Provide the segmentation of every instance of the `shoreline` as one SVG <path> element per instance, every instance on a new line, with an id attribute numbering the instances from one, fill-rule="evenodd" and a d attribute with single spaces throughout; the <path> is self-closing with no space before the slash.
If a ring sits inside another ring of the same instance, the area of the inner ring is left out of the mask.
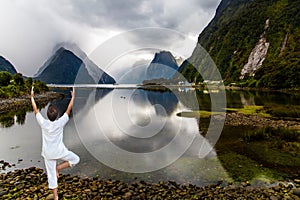
<path id="1" fill-rule="evenodd" d="M 243 182 L 239 184 L 225 183 L 220 182 L 218 184 L 201 187 L 190 184 L 179 184 L 171 180 L 155 183 L 148 183 L 142 180 L 139 181 L 135 180 L 131 183 L 127 183 L 117 180 L 113 180 L 109 179 L 105 180 L 100 179 L 96 176 L 92 178 L 81 178 L 77 176 L 72 176 L 68 174 L 61 173 L 58 181 L 59 185 L 59 197 L 66 199 L 154 199 L 245 199 L 249 198 L 254 199 L 300 199 L 300 179 L 296 179 L 290 182 L 277 182 L 270 186 L 255 187 L 248 182 Z M 0 174 L 0 196 L 6 199 L 23 199 L 27 198 L 38 199 L 53 199 L 52 191 L 48 188 L 47 177 L 44 170 L 36 167 L 31 167 L 24 169 L 19 169 L 9 172 Z"/>
<path id="2" fill-rule="evenodd" d="M 68 174 L 61 174 L 59 181 L 59 193 L 61 199 L 151 199 L 245 199 L 296 199 L 300 199 L 300 179 L 294 179 L 293 181 L 281 182 L 276 182 L 279 180 L 272 180 L 273 185 L 257 187 L 252 185 L 247 181 L 236 184 L 220 182 L 220 184 L 201 187 L 189 184 L 179 184 L 171 180 L 166 180 L 166 182 L 151 183 L 143 181 L 137 181 L 132 178 L 133 183 L 128 183 L 118 180 L 100 179 L 96 176 L 91 178 L 81 178 L 77 176 L 72 176 Z M 35 199 L 51 199 L 52 192 L 47 188 L 47 178 L 44 170 L 34 167 L 22 169 L 15 169 L 10 172 L 1 173 L 1 163 L 4 167 L 4 163 L 0 161 L 0 198 L 9 199 L 24 199 L 28 198 Z M 277 128 L 279 127 L 300 129 L 299 121 L 266 118 L 258 115 L 248 115 L 235 112 L 227 113 L 225 124 L 233 126 L 252 126 L 258 128 L 266 126 Z M 22 108 L 31 107 L 29 94 L 22 97 L 10 99 L 0 99 L 0 113 L 12 112 Z M 46 92 L 48 93 L 38 94 L 34 97 L 40 105 L 44 103 L 46 104 L 53 99 L 61 98 L 63 94 L 55 92 Z M 1 107 L 4 100 L 4 105 L 9 104 L 10 100 L 12 103 L 11 107 Z M 11 165 L 5 162 L 5 165 Z"/>
<path id="3" fill-rule="evenodd" d="M 246 114 L 235 112 L 231 112 L 233 113 L 226 113 L 225 124 L 225 125 L 238 126 L 250 126 L 258 128 L 268 127 L 277 128 L 286 128 L 300 130 L 300 124 L 298 118 L 293 119 L 287 119 L 262 117 L 258 115 L 252 114 Z"/>
<path id="4" fill-rule="evenodd" d="M 232 86 L 224 86 L 225 90 L 236 91 L 245 91 L 262 92 L 275 92 L 291 94 L 297 93 L 295 94 L 300 94 L 300 88 L 283 88 L 279 89 L 269 88 L 256 88 L 248 87 Z"/>
<path id="5" fill-rule="evenodd" d="M 16 111 L 23 108 L 31 107 L 30 95 L 29 94 L 20 97 L 4 99 L 0 99 L 0 113 L 2 114 L 7 112 Z M 63 94 L 57 92 L 49 91 L 47 92 L 35 95 L 35 100 L 37 104 L 46 104 L 50 101 L 63 97 Z"/>

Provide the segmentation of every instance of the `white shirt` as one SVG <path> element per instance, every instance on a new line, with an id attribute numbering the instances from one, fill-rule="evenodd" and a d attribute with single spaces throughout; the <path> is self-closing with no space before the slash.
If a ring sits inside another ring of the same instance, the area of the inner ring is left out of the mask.
<path id="1" fill-rule="evenodd" d="M 42 156 L 47 159 L 57 159 L 63 157 L 67 154 L 68 150 L 65 146 L 63 142 L 63 131 L 64 127 L 69 120 L 69 117 L 65 112 L 64 115 L 57 120 L 53 121 L 46 119 L 38 112 L 36 116 L 37 121 L 41 127 L 42 131 Z"/>

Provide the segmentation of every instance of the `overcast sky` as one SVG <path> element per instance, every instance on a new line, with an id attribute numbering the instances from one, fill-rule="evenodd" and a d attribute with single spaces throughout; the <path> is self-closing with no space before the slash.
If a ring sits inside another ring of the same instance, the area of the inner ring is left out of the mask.
<path id="1" fill-rule="evenodd" d="M 20 72 L 27 76 L 31 76 L 36 73 L 39 67 L 51 56 L 53 49 L 57 44 L 65 42 L 75 43 L 84 51 L 89 54 L 98 46 L 117 35 L 134 29 L 148 27 L 156 27 L 170 29 L 179 32 L 196 41 L 199 34 L 211 20 L 220 1 L 221 0 L 147 0 L 61 0 L 1 0 L 0 5 L 0 54 L 10 61 L 16 68 L 18 72 Z M 175 45 L 176 41 L 162 39 L 165 43 L 168 42 L 170 46 Z"/>

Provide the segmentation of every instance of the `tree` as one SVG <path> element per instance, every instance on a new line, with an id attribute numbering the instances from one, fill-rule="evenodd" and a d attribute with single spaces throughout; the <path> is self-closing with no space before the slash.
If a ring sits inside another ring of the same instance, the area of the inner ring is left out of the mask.
<path id="1" fill-rule="evenodd" d="M 24 85 L 24 81 L 23 76 L 21 73 L 18 73 L 14 75 L 13 78 L 14 81 L 17 86 L 23 86 Z"/>
<path id="2" fill-rule="evenodd" d="M 31 89 L 31 87 L 33 83 L 33 79 L 30 77 L 26 79 L 25 80 L 25 88 L 28 93 Z"/>
<path id="3" fill-rule="evenodd" d="M 0 98 L 7 98 L 8 96 L 8 94 L 0 88 Z"/>
<path id="4" fill-rule="evenodd" d="M 0 74 L 0 86 L 8 86 L 10 83 L 11 78 L 12 80 L 12 76 L 9 72 L 5 71 L 1 71 Z"/>
<path id="5" fill-rule="evenodd" d="M 40 93 L 45 91 L 49 91 L 49 89 L 45 83 L 40 81 L 41 80 L 35 80 L 34 83 L 34 89 L 36 93 Z"/>

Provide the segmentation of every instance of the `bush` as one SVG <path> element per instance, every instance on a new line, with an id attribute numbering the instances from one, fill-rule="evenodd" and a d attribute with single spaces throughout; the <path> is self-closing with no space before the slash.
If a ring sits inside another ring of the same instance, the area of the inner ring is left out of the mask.
<path id="1" fill-rule="evenodd" d="M 49 91 L 49 89 L 46 84 L 38 80 L 34 81 L 34 83 L 32 78 L 26 78 L 28 79 L 24 80 L 22 74 L 18 73 L 14 75 L 9 74 L 11 73 L 5 72 L 0 72 L 0 98 L 8 98 L 17 97 L 28 94 L 30 93 L 31 87 L 34 84 L 35 90 L 37 94 L 42 92 Z"/>
<path id="2" fill-rule="evenodd" d="M 254 131 L 248 132 L 245 134 L 243 139 L 248 142 L 261 141 L 266 140 L 270 138 L 269 128 L 261 128 L 263 129 L 259 129 Z"/>
<path id="3" fill-rule="evenodd" d="M 19 96 L 19 94 L 20 92 L 18 87 L 14 85 L 10 85 L 5 88 L 7 90 L 5 91 L 8 97 L 15 97 Z"/>
<path id="4" fill-rule="evenodd" d="M 8 86 L 10 83 L 11 78 L 12 80 L 12 76 L 9 72 L 3 71 L 1 71 L 0 74 L 0 86 Z"/>
<path id="5" fill-rule="evenodd" d="M 269 104 L 271 103 L 264 105 L 264 109 L 266 112 L 267 113 L 275 117 L 285 117 L 300 118 L 300 106 L 298 105 L 287 105 Z"/>
<path id="6" fill-rule="evenodd" d="M 49 89 L 45 83 L 38 80 L 35 80 L 33 86 L 34 84 L 34 89 L 35 93 L 39 93 L 47 91 L 49 91 Z"/>
<path id="7" fill-rule="evenodd" d="M 22 74 L 18 73 L 16 74 L 12 77 L 14 81 L 17 86 L 23 86 L 24 84 L 24 80 Z"/>
<path id="8" fill-rule="evenodd" d="M 8 96 L 6 92 L 1 89 L 0 90 L 0 98 L 7 98 Z"/>
<path id="9" fill-rule="evenodd" d="M 248 142 L 262 141 L 270 139 L 275 137 L 288 142 L 300 142 L 300 132 L 296 130 L 294 130 L 283 128 L 279 128 L 265 127 L 254 131 L 249 132 L 244 135 L 243 139 Z"/>
<path id="10" fill-rule="evenodd" d="M 33 79 L 32 78 L 28 78 L 26 79 L 25 80 L 25 84 L 26 92 L 28 92 L 29 93 L 31 89 L 31 87 L 33 83 Z"/>

